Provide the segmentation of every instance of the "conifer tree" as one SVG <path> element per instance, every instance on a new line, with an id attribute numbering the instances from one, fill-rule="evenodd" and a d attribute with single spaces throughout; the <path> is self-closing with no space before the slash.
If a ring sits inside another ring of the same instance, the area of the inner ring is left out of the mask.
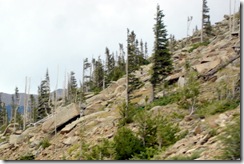
<path id="1" fill-rule="evenodd" d="M 118 61 L 118 65 L 119 69 L 124 73 L 122 73 L 124 76 L 125 72 L 125 57 L 124 59 L 125 55 L 124 48 L 123 49 L 123 44 L 119 44 L 119 52 Z"/>
<path id="2" fill-rule="evenodd" d="M 49 115 L 50 113 L 51 115 L 51 107 L 50 90 L 50 81 L 49 77 L 48 70 L 47 70 L 45 79 L 41 81 L 41 83 L 39 87 L 38 88 L 38 101 L 37 116 L 37 120 L 39 120 Z"/>
<path id="3" fill-rule="evenodd" d="M 36 100 L 33 94 L 31 94 L 30 97 L 30 102 L 31 116 L 31 122 L 33 123 L 37 121 L 37 107 Z"/>
<path id="4" fill-rule="evenodd" d="M 152 69 L 152 76 L 150 80 L 152 84 L 153 88 L 153 94 L 152 98 L 154 98 L 155 87 L 161 82 L 170 74 L 173 69 L 171 57 L 171 55 L 167 47 L 168 47 L 167 31 L 163 21 L 164 15 L 159 5 L 157 5 L 157 9 L 156 16 L 155 21 L 156 19 L 156 23 L 154 26 L 155 41 L 154 42 L 154 53 L 152 57 L 153 64 Z"/>
<path id="5" fill-rule="evenodd" d="M 0 131 L 2 127 L 3 128 L 6 127 L 8 123 L 7 112 L 5 105 L 5 104 L 6 103 L 2 102 L 1 93 L 0 96 Z"/>
<path id="6" fill-rule="evenodd" d="M 70 102 L 76 102 L 77 94 L 77 81 L 75 77 L 75 73 L 72 71 L 71 70 L 70 77 L 68 84 L 68 88 L 69 98 L 68 98 Z"/>
<path id="7" fill-rule="evenodd" d="M 110 52 L 108 48 L 106 46 L 105 52 L 106 56 L 106 60 L 105 73 L 105 80 L 106 82 L 104 83 L 109 84 L 113 79 L 114 81 L 113 77 L 115 65 L 115 62 L 114 53 L 110 54 Z"/>
<path id="8" fill-rule="evenodd" d="M 20 101 L 19 90 L 17 86 L 15 89 L 15 105 L 16 109 L 14 109 L 14 123 L 16 123 L 16 120 L 19 113 L 18 112 Z M 19 123 L 21 122 L 19 121 L 18 121 L 19 125 L 23 125 Z"/>
<path id="9" fill-rule="evenodd" d="M 148 57 L 148 51 L 147 42 L 145 42 L 145 59 L 149 58 Z"/>
<path id="10" fill-rule="evenodd" d="M 207 0 L 203 0 L 202 15 L 202 27 L 201 42 L 205 41 L 204 40 L 204 34 L 209 35 L 211 35 L 211 29 L 212 31 L 211 27 L 210 16 L 208 13 L 209 13 L 209 7 L 207 5 Z"/>
<path id="11" fill-rule="evenodd" d="M 103 82 L 104 72 L 102 61 L 99 55 L 98 60 L 95 61 L 95 66 L 94 71 L 93 75 L 94 73 L 94 88 L 96 91 L 100 91 L 101 90 L 103 86 Z"/>
<path id="12" fill-rule="evenodd" d="M 175 50 L 176 43 L 175 36 L 171 34 L 170 36 L 169 43 L 169 48 L 171 53 L 173 53 Z"/>
<path id="13" fill-rule="evenodd" d="M 128 62 L 128 96 L 130 97 L 131 92 L 136 89 L 140 87 L 141 85 L 141 83 L 138 78 L 137 79 L 133 73 L 134 71 L 138 70 L 140 65 L 139 60 L 139 56 L 137 54 L 136 40 L 136 36 L 133 30 L 130 34 L 130 32 L 128 28 L 127 35 L 127 44 Z"/>

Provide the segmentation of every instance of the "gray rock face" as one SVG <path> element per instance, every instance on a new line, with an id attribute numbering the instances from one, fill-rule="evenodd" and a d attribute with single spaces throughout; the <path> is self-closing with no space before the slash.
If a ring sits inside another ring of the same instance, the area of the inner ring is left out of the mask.
<path id="1" fill-rule="evenodd" d="M 56 116 L 54 116 L 49 119 L 43 123 L 42 127 L 42 131 L 47 133 L 48 132 L 53 132 L 55 129 L 55 123 L 57 128 L 58 127 L 64 124 L 70 120 L 71 119 L 80 115 L 80 111 L 78 106 L 74 104 L 72 104 L 65 108 L 61 107 L 61 109 L 60 107 L 57 113 Z M 56 119 L 56 124 L 55 122 Z"/>
<path id="2" fill-rule="evenodd" d="M 15 144 L 14 145 L 21 142 L 22 138 L 21 135 L 10 135 L 9 139 L 9 143 L 11 144 Z"/>
<path id="3" fill-rule="evenodd" d="M 70 145 L 77 141 L 78 141 L 79 137 L 77 136 L 73 136 L 75 137 L 70 137 L 64 140 L 63 143 L 66 145 Z"/>

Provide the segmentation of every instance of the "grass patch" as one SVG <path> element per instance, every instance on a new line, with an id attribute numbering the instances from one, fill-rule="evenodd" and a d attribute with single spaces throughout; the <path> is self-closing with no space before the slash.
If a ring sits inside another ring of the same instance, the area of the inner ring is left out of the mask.
<path id="1" fill-rule="evenodd" d="M 80 145 L 78 144 L 74 144 L 74 145 L 70 147 L 67 151 L 70 156 L 74 150 L 75 151 L 79 149 L 80 147 Z"/>
<path id="2" fill-rule="evenodd" d="M 234 109 L 239 106 L 240 102 L 239 100 L 218 100 L 220 101 L 215 101 L 211 103 L 207 103 L 200 106 L 198 110 L 196 110 L 196 113 L 201 117 L 205 117 L 209 115 L 214 115 L 220 113 L 222 113 L 226 111 Z"/>
<path id="3" fill-rule="evenodd" d="M 166 96 L 156 99 L 152 102 L 144 107 L 146 109 L 150 109 L 156 106 L 166 106 L 166 105 L 174 103 L 180 100 L 180 98 L 179 93 L 173 93 L 171 94 L 170 94 Z"/>
<path id="4" fill-rule="evenodd" d="M 35 158 L 33 154 L 29 153 L 28 154 L 20 157 L 19 160 L 35 160 Z"/>
<path id="5" fill-rule="evenodd" d="M 204 42 L 200 43 L 202 42 L 191 45 L 193 46 L 187 51 L 190 53 L 194 51 L 192 50 L 194 50 L 201 46 L 206 46 L 211 42 L 207 41 L 208 42 Z"/>
<path id="6" fill-rule="evenodd" d="M 223 134 L 219 137 L 224 146 L 222 155 L 219 157 L 218 158 L 222 160 L 235 160 L 239 158 L 241 158 L 241 142 L 240 137 L 241 139 L 240 128 L 240 116 L 234 118 L 234 123 L 228 125 L 225 130 L 225 133 Z"/>
<path id="7" fill-rule="evenodd" d="M 42 148 L 44 149 L 50 146 L 51 145 L 48 139 L 46 138 L 45 138 L 40 142 L 40 146 L 44 147 Z"/>

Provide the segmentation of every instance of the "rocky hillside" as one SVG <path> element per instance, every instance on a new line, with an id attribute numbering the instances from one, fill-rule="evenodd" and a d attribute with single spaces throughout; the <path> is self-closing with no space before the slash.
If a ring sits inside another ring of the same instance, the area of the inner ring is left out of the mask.
<path id="1" fill-rule="evenodd" d="M 237 51 L 240 46 L 240 40 L 239 33 L 230 34 L 228 21 L 229 17 L 225 16 L 224 20 L 213 26 L 213 36 L 209 38 L 209 42 L 205 45 L 198 44 L 199 32 L 190 37 L 177 42 L 176 49 L 173 53 L 173 57 L 175 69 L 172 75 L 168 76 L 166 80 L 169 82 L 169 88 L 158 87 L 156 97 L 161 100 L 168 95 L 181 89 L 187 82 L 185 64 L 187 60 L 191 69 L 198 73 L 198 80 L 200 93 L 198 99 L 199 106 L 194 113 L 190 115 L 190 111 L 181 107 L 177 101 L 169 101 L 169 103 L 163 104 L 151 102 L 152 91 L 152 87 L 149 81 L 150 77 L 150 70 L 151 64 L 142 66 L 140 71 L 136 71 L 135 74 L 144 85 L 133 92 L 131 102 L 138 104 L 140 107 L 149 108 L 148 112 L 154 115 L 166 116 L 179 126 L 179 135 L 184 133 L 184 137 L 180 138 L 173 144 L 164 149 L 158 151 L 150 158 L 156 160 L 162 160 L 173 159 L 177 160 L 186 159 L 207 160 L 214 160 L 221 154 L 223 145 L 220 139 L 221 135 L 225 134 L 225 129 L 233 123 L 234 118 L 240 116 L 240 102 L 225 106 L 221 104 L 216 100 L 228 99 L 228 97 L 237 97 L 240 92 L 240 52 Z M 121 117 L 119 106 L 124 102 L 126 92 L 125 77 L 115 82 L 112 82 L 108 88 L 95 95 L 91 94 L 86 95 L 86 103 L 80 105 L 72 104 L 65 106 L 59 106 L 55 115 L 46 118 L 30 126 L 24 131 L 17 131 L 13 133 L 13 125 L 9 126 L 4 133 L 1 134 L 0 145 L 0 155 L 2 160 L 10 160 L 25 159 L 29 158 L 37 160 L 82 160 L 87 152 L 91 151 L 92 147 L 101 143 L 105 139 L 112 141 L 118 129 L 119 121 Z M 137 123 L 133 122 L 127 125 L 133 132 L 137 132 L 138 128 Z M 237 30 L 240 24 L 237 19 L 236 24 Z M 111 156 L 103 159 L 113 159 L 112 154 Z"/>

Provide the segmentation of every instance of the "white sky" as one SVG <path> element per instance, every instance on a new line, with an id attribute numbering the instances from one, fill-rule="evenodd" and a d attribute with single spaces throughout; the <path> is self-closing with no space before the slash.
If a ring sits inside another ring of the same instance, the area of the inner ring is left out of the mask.
<path id="1" fill-rule="evenodd" d="M 82 79 L 82 60 L 87 57 L 91 60 L 92 55 L 95 59 L 99 55 L 104 56 L 105 47 L 109 48 L 112 53 L 119 49 L 119 43 L 123 43 L 126 49 L 126 38 L 127 28 L 135 31 L 138 39 L 142 39 L 148 43 L 149 53 L 152 49 L 154 40 L 153 28 L 157 2 L 165 14 L 164 21 L 169 34 L 174 34 L 177 40 L 187 36 L 187 16 L 193 16 L 190 33 L 196 24 L 200 30 L 201 24 L 201 12 L 202 0 L 0 0 L 0 92 L 13 93 L 17 85 L 20 91 L 24 93 L 25 77 L 31 77 L 31 93 L 37 93 L 37 87 L 45 76 L 46 69 L 48 68 L 51 82 L 51 90 L 55 89 L 57 78 L 57 68 L 59 67 L 58 88 L 62 88 L 64 79 L 65 70 L 68 72 L 75 71 L 77 81 Z M 210 11 L 211 20 L 212 24 L 223 19 L 224 14 L 229 14 L 229 0 L 207 0 Z M 236 0 L 236 11 L 240 10 L 239 9 L 240 0 Z M 234 5 L 235 0 L 232 0 L 232 8 Z"/>

